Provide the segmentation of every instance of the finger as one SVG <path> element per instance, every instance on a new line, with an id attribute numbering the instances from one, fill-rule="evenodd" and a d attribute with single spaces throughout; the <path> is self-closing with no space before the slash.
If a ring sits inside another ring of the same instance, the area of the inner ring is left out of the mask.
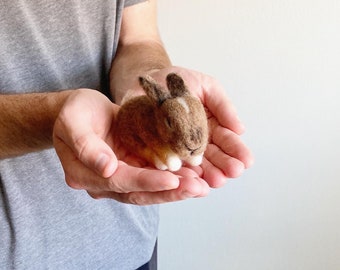
<path id="1" fill-rule="evenodd" d="M 74 143 L 74 147 L 73 149 L 76 154 L 77 158 L 90 169 L 95 171 L 101 176 L 105 178 L 110 177 L 114 173 L 116 169 L 117 159 L 113 151 L 110 146 L 106 144 L 104 140 L 103 140 L 94 133 L 90 133 L 78 137 Z"/>
<path id="2" fill-rule="evenodd" d="M 150 192 L 160 191 L 177 188 L 179 184 L 178 176 L 175 175 L 167 171 L 162 171 L 151 169 L 138 168 L 130 166 L 123 162 L 119 161 L 115 164 L 116 169 L 113 175 L 108 178 L 101 177 L 81 162 L 67 145 L 60 142 L 58 146 L 58 154 L 65 172 L 65 179 L 68 185 L 77 189 L 83 189 L 94 192 L 112 191 L 122 193 L 126 193 L 140 191 L 152 191 Z"/>
<path id="3" fill-rule="evenodd" d="M 81 162 L 105 178 L 109 176 L 115 171 L 116 158 L 111 148 L 108 144 L 112 143 L 111 136 L 109 141 L 106 135 L 110 134 L 110 130 L 114 113 L 118 109 L 115 105 L 111 103 L 109 99 L 97 91 L 85 89 L 80 91 L 76 91 L 65 103 L 55 123 L 53 132 L 55 137 L 57 137 L 69 146 Z"/>
<path id="4" fill-rule="evenodd" d="M 114 199 L 121 202 L 126 203 L 138 205 L 145 205 L 158 204 L 183 200 L 190 198 L 196 198 L 206 196 L 209 192 L 209 187 L 207 183 L 202 179 L 197 177 L 184 177 L 181 178 L 179 187 L 177 189 L 165 191 L 157 192 L 143 192 L 121 193 L 110 192 L 94 193 L 90 193 L 91 196 L 96 199 L 105 198 L 109 198 Z"/>
<path id="5" fill-rule="evenodd" d="M 121 193 L 126 193 L 143 191 L 154 192 L 174 189 L 178 187 L 179 183 L 179 176 L 175 175 L 168 171 L 161 171 L 156 169 L 140 168 L 131 166 L 123 162 L 119 161 L 119 164 L 115 173 L 111 177 L 107 179 L 108 183 L 106 190 L 109 191 L 113 191 Z"/>
<path id="6" fill-rule="evenodd" d="M 208 184 L 211 188 L 219 188 L 223 186 L 227 181 L 228 177 L 225 175 L 223 171 L 214 165 L 208 160 L 204 158 L 202 163 L 201 166 L 204 172 L 202 177 Z"/>
<path id="7" fill-rule="evenodd" d="M 68 145 L 68 146 L 79 160 L 90 169 L 96 171 L 99 175 L 103 177 L 107 177 L 111 176 L 116 169 L 117 163 L 117 159 L 111 148 L 100 138 L 95 134 L 89 131 L 83 131 L 83 135 L 81 129 L 74 128 L 79 133 L 73 134 L 73 138 L 65 138 L 65 136 L 58 136 L 58 134 L 55 134 L 54 139 L 55 142 L 60 141 L 59 146 L 63 143 Z"/>
<path id="8" fill-rule="evenodd" d="M 203 80 L 202 86 L 204 95 L 203 97 L 203 101 L 205 105 L 208 109 L 217 119 L 220 124 L 225 127 L 233 131 L 238 134 L 242 134 L 244 131 L 244 126 L 238 117 L 237 113 L 235 108 L 227 96 L 226 97 L 225 91 L 221 84 L 209 76 L 205 76 L 202 80 Z"/>
<path id="9" fill-rule="evenodd" d="M 203 171 L 201 167 L 202 166 L 193 166 L 187 163 L 184 163 L 182 168 L 187 168 L 195 172 L 195 173 L 198 177 L 202 177 L 203 173 Z"/>
<path id="10" fill-rule="evenodd" d="M 230 156 L 239 160 L 243 163 L 245 168 L 249 168 L 253 162 L 253 156 L 251 152 L 247 146 L 241 140 L 240 136 L 228 129 L 222 127 L 218 125 L 217 121 L 210 121 L 214 123 L 209 125 L 212 131 L 211 133 L 211 139 L 212 143 L 216 145 L 225 153 Z M 211 127 L 214 125 L 216 127 Z"/>
<path id="11" fill-rule="evenodd" d="M 239 160 L 228 155 L 220 149 L 220 148 L 213 144 L 209 144 L 205 153 L 205 158 L 214 166 L 221 170 L 225 176 L 225 177 L 230 178 L 236 178 L 240 176 L 243 172 L 245 168 L 243 163 Z"/>
<path id="12" fill-rule="evenodd" d="M 96 187 L 102 183 L 104 178 L 99 175 L 94 171 L 80 161 L 71 148 L 67 145 L 61 140 L 55 136 L 54 143 L 55 149 L 58 155 L 64 171 L 65 175 L 65 180 L 68 185 L 73 188 L 78 189 L 83 189 L 92 188 Z M 115 171 L 118 164 L 116 160 L 113 164 Z"/>

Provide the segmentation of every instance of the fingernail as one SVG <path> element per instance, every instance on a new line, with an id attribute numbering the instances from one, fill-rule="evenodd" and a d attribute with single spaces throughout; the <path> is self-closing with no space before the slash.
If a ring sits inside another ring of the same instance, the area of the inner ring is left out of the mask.
<path id="1" fill-rule="evenodd" d="M 96 162 L 95 163 L 95 168 L 98 172 L 103 173 L 109 161 L 109 159 L 108 155 L 101 153 L 103 154 L 100 154 L 97 158 Z"/>
<path id="2" fill-rule="evenodd" d="M 183 192 L 184 197 L 187 198 L 195 198 L 200 196 L 202 192 L 202 188 L 201 183 L 194 183 L 191 185 L 185 190 Z M 201 179 L 198 177 L 193 177 L 197 182 L 201 182 Z"/>
<path id="3" fill-rule="evenodd" d="M 184 177 L 180 176 L 176 175 L 178 179 L 177 181 L 177 178 L 175 182 L 175 179 L 171 179 L 173 180 L 169 183 L 168 184 L 168 189 L 175 189 L 179 187 L 180 183 L 180 179 Z"/>

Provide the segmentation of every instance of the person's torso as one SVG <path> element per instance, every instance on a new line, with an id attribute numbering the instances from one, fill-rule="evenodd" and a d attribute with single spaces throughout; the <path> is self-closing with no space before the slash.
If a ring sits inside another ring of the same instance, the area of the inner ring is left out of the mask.
<path id="1" fill-rule="evenodd" d="M 63 170 L 53 148 L 19 157 L 0 160 L 0 269 L 133 269 L 145 263 L 151 255 L 156 238 L 158 223 L 158 208 L 127 205 L 110 200 L 94 200 L 85 191 L 73 190 L 65 184 Z M 45 1 L 8 0 L 0 2 L 0 94 L 55 91 L 63 89 L 92 88 L 108 93 L 110 65 L 116 49 L 119 32 L 119 24 L 124 1 L 101 1 L 77 0 Z"/>

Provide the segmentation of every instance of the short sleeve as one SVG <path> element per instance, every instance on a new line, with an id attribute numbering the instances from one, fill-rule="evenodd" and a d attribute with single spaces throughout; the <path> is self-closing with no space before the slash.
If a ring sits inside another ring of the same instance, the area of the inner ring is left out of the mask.
<path id="1" fill-rule="evenodd" d="M 136 4 L 147 1 L 145 0 L 126 0 L 124 3 L 124 7 L 126 7 Z"/>

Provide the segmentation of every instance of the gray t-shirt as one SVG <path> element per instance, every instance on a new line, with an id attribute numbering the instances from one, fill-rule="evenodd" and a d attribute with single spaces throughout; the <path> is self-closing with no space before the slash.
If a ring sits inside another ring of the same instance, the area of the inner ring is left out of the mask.
<path id="1" fill-rule="evenodd" d="M 156 238 L 158 225 L 158 210 L 157 206 L 143 207 L 122 204 L 109 199 L 93 200 L 85 191 L 73 190 L 65 184 L 63 170 L 53 148 L 43 151 L 14 158 L 0 160 L 0 269 L 134 269 L 145 263 L 150 259 Z M 85 0 L 38 0 L 34 1 L 16 0 L 5 0 L 0 2 L 0 93 L 42 92 L 85 87 L 97 89 L 107 94 L 110 65 L 116 50 L 122 11 L 124 7 L 141 1 Z"/>

